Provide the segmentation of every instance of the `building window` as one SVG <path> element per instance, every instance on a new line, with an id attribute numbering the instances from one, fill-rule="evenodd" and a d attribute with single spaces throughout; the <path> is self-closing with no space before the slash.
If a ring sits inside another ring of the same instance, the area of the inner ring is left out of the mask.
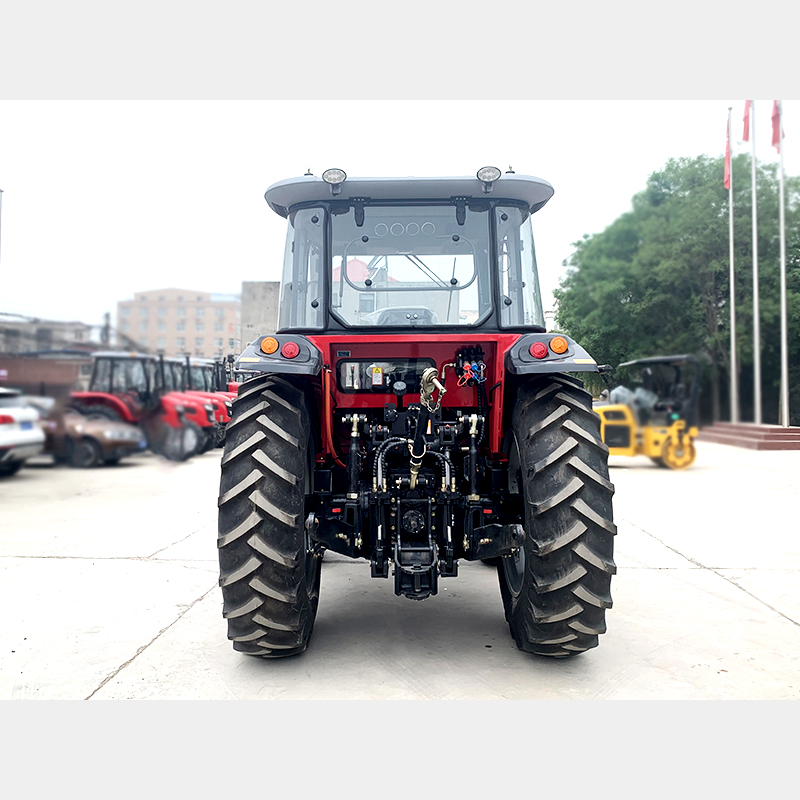
<path id="1" fill-rule="evenodd" d="M 163 296 L 159 296 L 159 302 L 163 302 L 165 301 L 165 297 Z"/>
<path id="2" fill-rule="evenodd" d="M 199 317 L 204 317 L 205 315 L 205 308 L 203 307 L 197 307 L 196 310 L 196 316 Z"/>
<path id="3" fill-rule="evenodd" d="M 197 302 L 203 302 L 204 299 L 203 296 L 197 296 Z"/>
<path id="4" fill-rule="evenodd" d="M 146 296 L 140 296 L 139 299 L 141 301 L 146 301 Z"/>
<path id="5" fill-rule="evenodd" d="M 205 331 L 204 330 L 204 323 L 202 322 L 196 322 L 195 325 L 196 331 L 201 332 Z"/>
<path id="6" fill-rule="evenodd" d="M 216 317 L 219 318 L 223 317 L 224 311 L 224 309 L 220 307 L 215 307 L 214 312 Z"/>
<path id="7" fill-rule="evenodd" d="M 229 340 L 229 347 L 232 348 L 234 347 L 234 340 L 235 339 L 231 338 Z"/>
<path id="8" fill-rule="evenodd" d="M 176 325 L 176 329 L 179 331 L 185 331 L 185 325 L 186 325 L 185 321 L 181 320 L 182 321 L 178 321 Z"/>
<path id="9" fill-rule="evenodd" d="M 214 326 L 214 330 L 217 332 L 221 332 L 223 329 L 223 323 L 221 322 L 216 322 Z"/>
<path id="10" fill-rule="evenodd" d="M 158 316 L 161 317 L 165 317 L 167 313 L 167 311 L 166 307 L 159 307 L 158 310 Z"/>
<path id="11" fill-rule="evenodd" d="M 140 317 L 142 317 L 146 318 L 148 315 L 148 309 L 143 307 L 142 306 L 139 313 Z"/>
<path id="12" fill-rule="evenodd" d="M 195 347 L 198 349 L 202 349 L 204 346 L 204 339 L 203 337 L 199 337 L 195 339 Z"/>
<path id="13" fill-rule="evenodd" d="M 75 332 L 74 330 L 74 340 L 77 341 L 82 341 L 83 339 L 83 332 L 81 331 L 76 330 Z"/>
<path id="14" fill-rule="evenodd" d="M 176 313 L 178 317 L 185 317 L 186 315 L 186 308 L 181 306 L 176 308 Z"/>
<path id="15" fill-rule="evenodd" d="M 123 331 L 127 331 L 130 329 L 130 325 L 128 321 L 122 321 L 121 326 L 121 330 Z"/>
<path id="16" fill-rule="evenodd" d="M 176 340 L 176 345 L 179 350 L 184 350 L 185 348 L 185 338 L 183 337 L 178 337 Z"/>
<path id="17" fill-rule="evenodd" d="M 161 331 L 166 331 L 166 322 L 159 319 L 158 324 L 158 330 Z"/>
<path id="18" fill-rule="evenodd" d="M 157 348 L 160 349 L 164 349 L 166 346 L 166 338 L 160 336 L 157 340 Z"/>
<path id="19" fill-rule="evenodd" d="M 183 302 L 184 300 L 183 296 L 178 296 L 177 298 L 177 302 Z"/>
<path id="20" fill-rule="evenodd" d="M 222 348 L 223 344 L 223 339 L 221 338 L 215 338 L 214 341 L 214 346 L 217 348 Z"/>
<path id="21" fill-rule="evenodd" d="M 121 313 L 123 317 L 127 317 L 130 316 L 130 312 L 131 310 L 130 306 L 123 306 L 121 309 Z"/>
<path id="22" fill-rule="evenodd" d="M 146 321 L 141 321 L 139 327 L 140 331 L 147 331 L 148 327 L 148 325 Z"/>

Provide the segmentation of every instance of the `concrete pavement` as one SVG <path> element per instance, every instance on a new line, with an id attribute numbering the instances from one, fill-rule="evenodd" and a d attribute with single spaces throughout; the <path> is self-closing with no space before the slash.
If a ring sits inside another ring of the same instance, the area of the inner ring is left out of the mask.
<path id="1" fill-rule="evenodd" d="M 483 564 L 461 562 L 460 577 L 440 580 L 440 595 L 418 603 L 394 596 L 392 581 L 370 579 L 368 564 L 327 553 L 323 564 L 320 606 L 310 649 L 298 658 L 264 661 L 234 652 L 226 638 L 217 579 L 216 504 L 220 450 L 175 465 L 146 454 L 112 468 L 83 471 L 51 466 L 45 459 L 0 483 L 0 697 L 7 699 L 424 699 L 786 699 L 800 697 L 800 548 L 796 518 L 800 503 L 800 452 L 751 451 L 699 442 L 697 463 L 686 472 L 663 471 L 644 458 L 611 460 L 615 497 L 617 575 L 612 582 L 613 608 L 607 613 L 608 627 L 597 649 L 565 662 L 542 659 L 517 651 L 504 620 L 495 570 Z"/>

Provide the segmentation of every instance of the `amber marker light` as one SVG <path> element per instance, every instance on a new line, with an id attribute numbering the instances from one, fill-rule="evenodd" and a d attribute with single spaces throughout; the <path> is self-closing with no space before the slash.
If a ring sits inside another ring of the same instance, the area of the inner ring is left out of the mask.
<path id="1" fill-rule="evenodd" d="M 550 348 L 554 353 L 558 354 L 562 354 L 566 352 L 568 348 L 568 342 L 563 336 L 557 336 L 550 340 L 549 344 Z"/>
<path id="2" fill-rule="evenodd" d="M 261 343 L 260 347 L 263 352 L 267 354 L 271 354 L 275 353 L 278 349 L 279 345 L 278 341 L 273 337 L 266 337 Z"/>

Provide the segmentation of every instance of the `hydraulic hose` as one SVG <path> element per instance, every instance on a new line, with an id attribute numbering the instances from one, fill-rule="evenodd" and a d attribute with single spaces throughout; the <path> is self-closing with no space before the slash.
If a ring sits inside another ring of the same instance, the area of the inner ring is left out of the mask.
<path id="1" fill-rule="evenodd" d="M 426 449 L 426 441 L 425 437 L 427 428 L 430 418 L 430 412 L 426 406 L 422 405 L 420 407 L 415 434 L 411 450 L 410 469 L 410 488 L 415 489 L 417 478 Z"/>
<path id="2" fill-rule="evenodd" d="M 377 490 L 379 486 L 382 490 L 383 482 L 383 458 L 386 452 L 389 448 L 399 444 L 407 444 L 408 440 L 401 437 L 393 437 L 384 441 L 376 448 L 375 461 L 373 467 L 373 490 Z"/>
<path id="3" fill-rule="evenodd" d="M 334 447 L 332 431 L 333 425 L 333 415 L 331 401 L 332 400 L 331 393 L 330 377 L 331 371 L 330 367 L 326 365 L 322 371 L 323 393 L 323 401 L 324 413 L 323 426 L 328 449 L 335 463 L 343 469 L 347 469 L 345 463 L 339 458 Z"/>

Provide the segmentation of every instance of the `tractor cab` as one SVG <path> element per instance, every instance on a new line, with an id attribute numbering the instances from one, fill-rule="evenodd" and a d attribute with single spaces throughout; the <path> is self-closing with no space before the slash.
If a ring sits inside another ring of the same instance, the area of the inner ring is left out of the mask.
<path id="1" fill-rule="evenodd" d="M 646 455 L 660 466 L 681 469 L 688 467 L 695 459 L 694 439 L 697 435 L 697 404 L 699 393 L 699 363 L 693 355 L 651 357 L 627 362 L 618 365 L 621 372 L 618 385 L 613 388 L 604 399 L 594 404 L 594 410 L 600 415 L 603 440 L 610 448 L 610 454 L 627 456 Z"/>
<path id="2" fill-rule="evenodd" d="M 132 352 L 100 352 L 93 355 L 93 368 L 89 386 L 84 398 L 87 403 L 93 399 L 92 405 L 102 405 L 112 409 L 125 421 L 136 422 L 159 405 L 161 392 L 161 387 L 155 361 L 151 357 L 144 354 Z"/>
<path id="3" fill-rule="evenodd" d="M 362 333 L 369 329 L 391 330 L 428 329 L 472 331 L 478 328 L 545 329 L 531 227 L 531 215 L 549 200 L 554 191 L 547 181 L 488 168 L 477 178 L 347 178 L 342 170 L 328 170 L 321 179 L 309 176 L 282 181 L 270 187 L 265 196 L 269 206 L 289 222 L 281 292 L 279 330 L 301 329 Z"/>

